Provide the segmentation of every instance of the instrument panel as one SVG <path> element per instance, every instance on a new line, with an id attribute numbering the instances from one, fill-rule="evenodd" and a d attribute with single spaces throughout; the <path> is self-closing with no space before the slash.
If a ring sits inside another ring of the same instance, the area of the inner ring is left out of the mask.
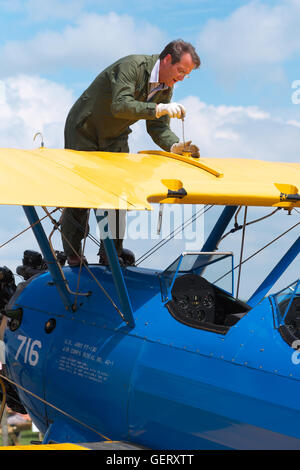
<path id="1" fill-rule="evenodd" d="M 210 283 L 204 278 L 198 275 L 190 273 L 177 277 L 171 290 L 172 299 L 166 305 L 172 316 L 177 320 L 191 327 L 198 328 L 221 333 L 226 333 L 230 327 L 236 323 L 250 308 L 248 305 L 237 299 L 234 299 L 231 295 Z"/>
<path id="2" fill-rule="evenodd" d="M 172 299 L 169 303 L 169 306 L 174 317 L 178 320 L 195 327 L 201 326 L 204 322 L 215 323 L 216 299 L 214 289 L 211 284 L 202 277 L 192 274 L 186 274 L 176 279 L 173 287 L 171 291 Z"/>

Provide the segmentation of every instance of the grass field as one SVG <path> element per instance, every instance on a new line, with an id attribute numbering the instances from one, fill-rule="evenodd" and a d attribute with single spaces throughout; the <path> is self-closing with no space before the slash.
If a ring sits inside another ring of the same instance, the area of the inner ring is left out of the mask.
<path id="1" fill-rule="evenodd" d="M 32 442 L 30 441 L 38 441 L 39 439 L 39 433 L 35 432 L 33 432 L 30 430 L 23 430 L 25 431 L 21 431 L 20 435 L 18 437 L 18 445 L 28 445 Z M 1 446 L 2 446 L 2 439 L 0 435 L 0 445 Z M 10 438 L 9 446 L 10 445 L 12 445 L 12 442 Z"/>

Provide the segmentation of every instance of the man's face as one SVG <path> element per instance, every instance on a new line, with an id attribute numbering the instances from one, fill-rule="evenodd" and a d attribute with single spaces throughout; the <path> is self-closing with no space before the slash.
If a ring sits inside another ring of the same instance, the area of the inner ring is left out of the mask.
<path id="1" fill-rule="evenodd" d="M 170 87 L 172 87 L 176 82 L 181 81 L 193 70 L 194 66 L 190 53 L 186 53 L 181 56 L 180 61 L 172 65 L 172 58 L 170 54 L 166 55 L 163 59 L 160 60 L 160 64 L 159 81 Z"/>

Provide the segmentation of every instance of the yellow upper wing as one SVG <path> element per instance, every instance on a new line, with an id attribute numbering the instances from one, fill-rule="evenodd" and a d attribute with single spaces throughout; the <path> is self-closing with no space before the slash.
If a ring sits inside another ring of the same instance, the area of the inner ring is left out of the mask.
<path id="1" fill-rule="evenodd" d="M 0 149 L 0 204 L 95 208 L 123 208 L 129 210 L 151 209 L 150 202 L 166 202 L 229 205 L 300 207 L 300 202 L 297 196 L 300 185 L 300 163 L 269 162 L 249 159 L 207 158 L 194 159 L 165 152 L 147 151 L 137 154 L 98 152 L 82 152 L 70 150 L 41 148 L 33 150 L 10 149 Z"/>

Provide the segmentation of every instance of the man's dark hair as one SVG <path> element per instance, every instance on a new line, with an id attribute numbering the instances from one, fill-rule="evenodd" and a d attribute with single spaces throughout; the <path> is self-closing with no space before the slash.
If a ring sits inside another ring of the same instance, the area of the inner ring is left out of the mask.
<path id="1" fill-rule="evenodd" d="M 200 67 L 201 63 L 200 59 L 194 48 L 190 43 L 186 42 L 181 39 L 177 39 L 170 42 L 159 55 L 159 59 L 162 59 L 169 54 L 171 55 L 172 59 L 172 65 L 180 61 L 183 54 L 190 53 L 191 57 L 196 69 Z"/>

